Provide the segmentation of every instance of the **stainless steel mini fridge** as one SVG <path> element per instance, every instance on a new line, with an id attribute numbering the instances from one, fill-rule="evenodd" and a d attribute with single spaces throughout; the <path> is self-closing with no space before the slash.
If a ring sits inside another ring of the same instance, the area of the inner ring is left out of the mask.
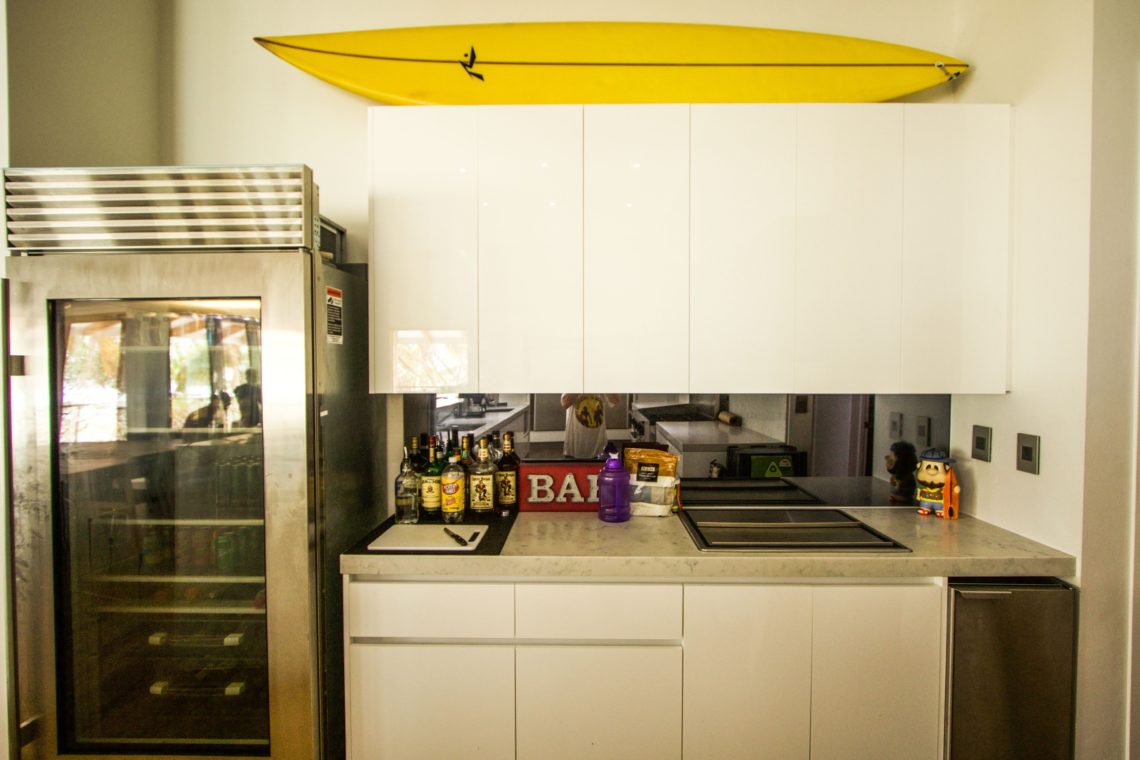
<path id="1" fill-rule="evenodd" d="M 343 668 L 338 554 L 381 520 L 371 495 L 366 279 L 333 266 L 320 252 L 316 189 L 307 166 L 281 167 L 159 167 L 124 169 L 8 169 L 5 174 L 9 282 L 11 509 L 19 752 L 25 759 L 70 756 L 267 756 L 298 760 L 343 755 Z"/>
<path id="2" fill-rule="evenodd" d="M 1067 760 L 1073 756 L 1074 675 L 1076 620 L 1076 589 L 1054 578 L 951 578 L 949 731 L 947 757 L 953 760 Z"/>

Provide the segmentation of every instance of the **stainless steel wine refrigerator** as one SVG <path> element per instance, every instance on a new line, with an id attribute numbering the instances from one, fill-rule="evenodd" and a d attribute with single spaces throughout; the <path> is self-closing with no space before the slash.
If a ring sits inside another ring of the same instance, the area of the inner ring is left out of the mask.
<path id="1" fill-rule="evenodd" d="M 366 279 L 322 252 L 321 238 L 344 241 L 318 213 L 312 173 L 304 166 L 6 170 L 11 505 L 10 518 L 18 716 L 12 751 L 27 759 L 64 756 L 337 758 L 343 756 L 343 668 L 338 554 L 381 520 L 371 496 Z"/>

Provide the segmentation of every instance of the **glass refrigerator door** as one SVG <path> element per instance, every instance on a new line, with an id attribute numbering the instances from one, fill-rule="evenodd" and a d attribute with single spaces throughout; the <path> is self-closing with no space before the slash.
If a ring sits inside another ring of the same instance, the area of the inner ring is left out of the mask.
<path id="1" fill-rule="evenodd" d="M 61 753 L 269 754 L 269 713 L 261 402 L 260 299 L 58 300 L 50 301 L 54 499 L 59 745 Z"/>

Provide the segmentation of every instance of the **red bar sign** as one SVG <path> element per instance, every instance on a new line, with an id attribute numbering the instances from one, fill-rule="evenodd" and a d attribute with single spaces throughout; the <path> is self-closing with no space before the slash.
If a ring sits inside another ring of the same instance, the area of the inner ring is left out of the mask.
<path id="1" fill-rule="evenodd" d="M 520 511 L 596 511 L 598 502 L 597 481 L 602 465 L 598 460 L 552 460 L 522 462 L 519 469 Z"/>

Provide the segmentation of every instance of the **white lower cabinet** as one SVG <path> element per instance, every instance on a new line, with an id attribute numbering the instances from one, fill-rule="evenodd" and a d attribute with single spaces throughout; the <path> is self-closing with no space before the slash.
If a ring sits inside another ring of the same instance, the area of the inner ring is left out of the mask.
<path id="1" fill-rule="evenodd" d="M 684 758 L 690 760 L 705 758 L 765 758 L 827 760 L 934 760 L 939 759 L 945 602 L 942 584 L 829 586 L 763 585 L 685 586 Z"/>
<path id="2" fill-rule="evenodd" d="M 485 645 L 350 644 L 347 666 L 349 752 L 352 760 L 461 760 L 465 758 L 495 760 L 514 757 L 515 742 L 514 679 L 514 651 L 512 646 Z"/>
<path id="3" fill-rule="evenodd" d="M 945 585 L 937 580 L 853 585 L 774 583 L 673 584 L 528 582 L 519 584 L 350 582 L 346 596 L 349 760 L 421 758 L 514 758 L 529 760 L 616 758 L 778 758 L 784 760 L 936 760 L 940 757 L 945 647 Z"/>
<path id="4" fill-rule="evenodd" d="M 684 757 L 688 760 L 719 760 L 723 758 L 777 758 L 789 760 L 809 759 L 811 722 L 812 588 L 807 586 L 686 586 L 684 636 L 685 673 L 684 690 Z"/>
<path id="5" fill-rule="evenodd" d="M 939 727 L 943 695 L 942 676 L 945 601 L 942 587 L 934 585 L 889 586 L 817 587 L 813 592 L 811 760 L 934 760 L 940 756 Z"/>
<path id="6" fill-rule="evenodd" d="M 565 760 L 651 758 L 664 760 L 681 756 L 682 651 L 680 646 L 520 646 L 516 652 L 516 723 L 518 760 Z"/>

